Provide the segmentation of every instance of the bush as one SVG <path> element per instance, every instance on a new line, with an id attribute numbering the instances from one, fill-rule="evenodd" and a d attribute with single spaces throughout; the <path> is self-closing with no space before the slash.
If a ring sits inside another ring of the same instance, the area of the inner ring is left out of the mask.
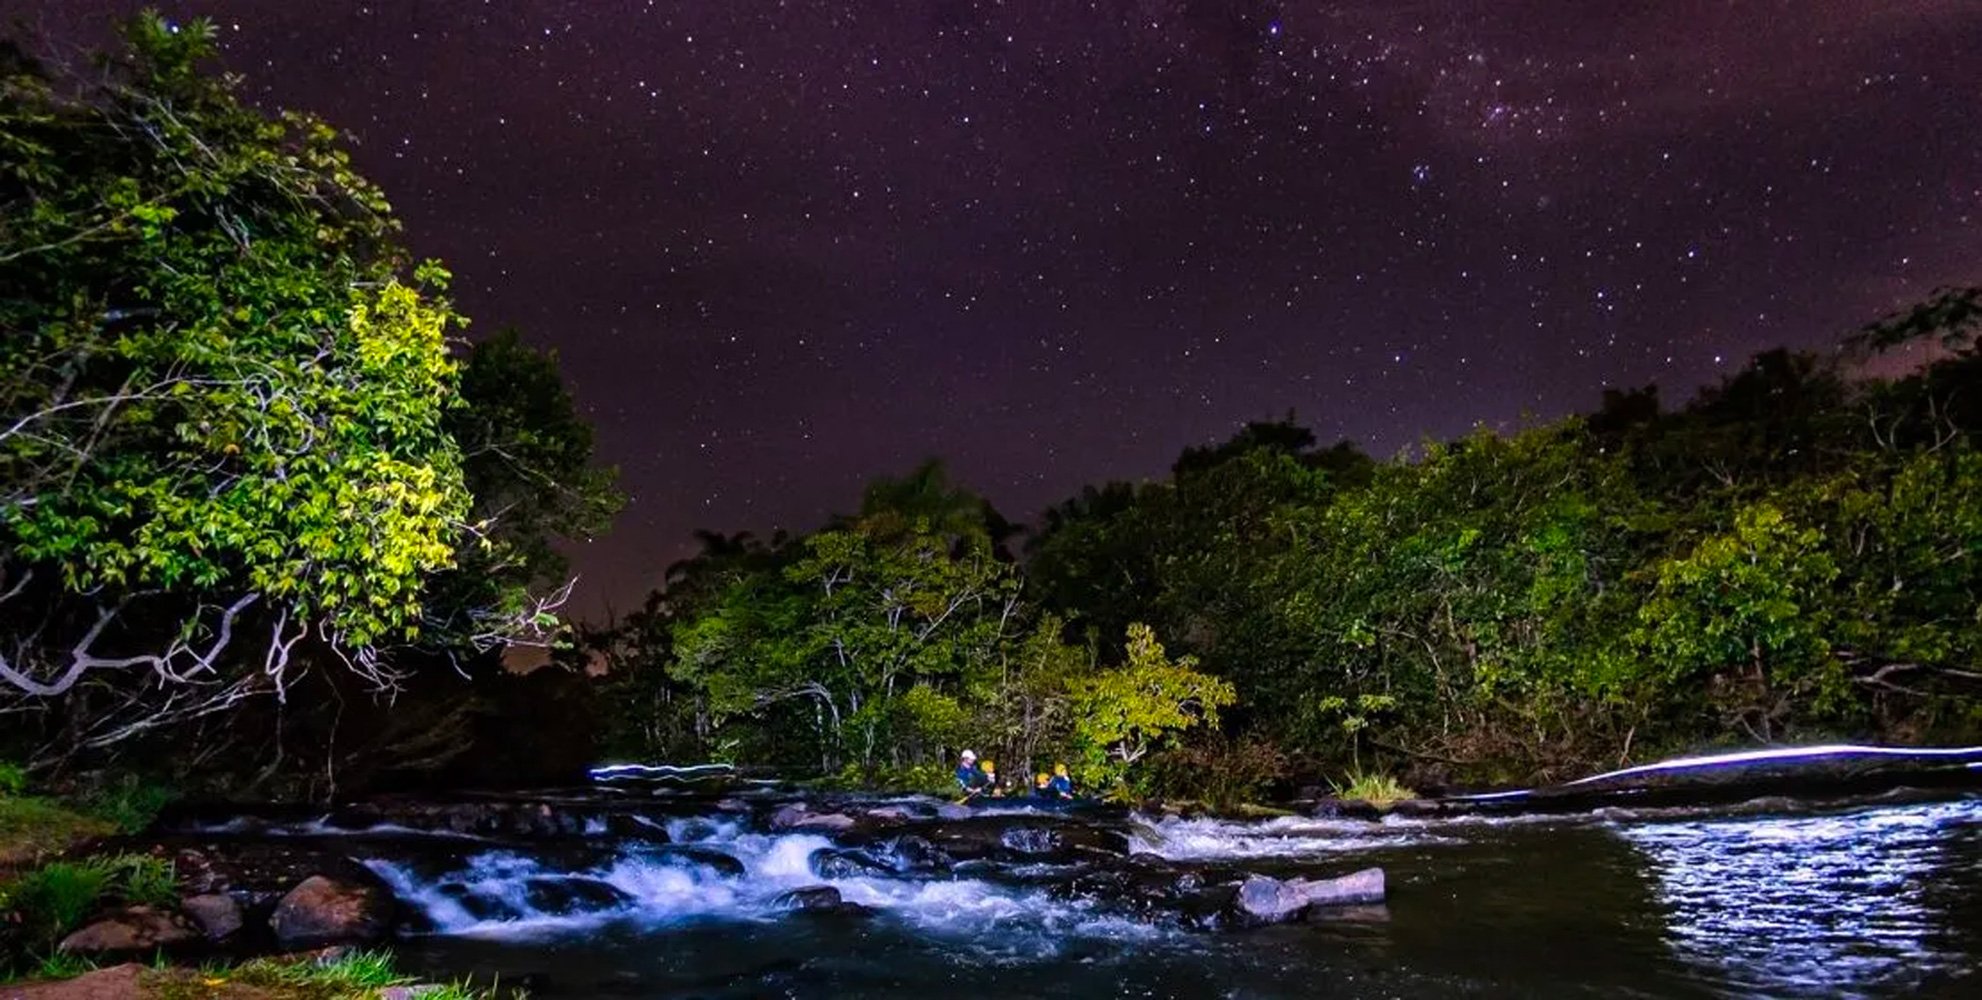
<path id="1" fill-rule="evenodd" d="M 78 925 L 96 908 L 111 879 L 107 867 L 95 861 L 69 862 L 51 862 L 25 874 L 0 891 L 0 909 L 7 910 L 7 922 L 18 928 L 20 951 L 45 951 Z"/>
<path id="2" fill-rule="evenodd" d="M 13 762 L 0 760 L 0 796 L 18 796 L 23 794 L 27 787 L 27 775 L 24 768 Z"/>
<path id="3" fill-rule="evenodd" d="M 177 791 L 168 786 L 150 781 L 133 774 L 125 774 L 111 783 L 98 788 L 84 797 L 83 804 L 90 813 L 115 825 L 119 831 L 127 835 L 137 835 L 147 829 L 163 808 L 179 797 Z"/>
<path id="4" fill-rule="evenodd" d="M 0 924 L 12 928 L 14 940 L 0 946 L 0 964 L 10 957 L 46 952 L 108 900 L 131 904 L 170 905 L 177 899 L 175 874 L 169 862 L 148 855 L 122 854 L 81 860 L 52 862 L 25 873 L 0 889 Z"/>
<path id="5" fill-rule="evenodd" d="M 1214 732 L 1181 747 L 1165 752 L 1152 760 L 1151 789 L 1165 798 L 1197 800 L 1220 808 L 1255 803 L 1262 798 L 1268 785 L 1286 772 L 1287 756 L 1271 741 L 1254 737 L 1239 739 Z"/>

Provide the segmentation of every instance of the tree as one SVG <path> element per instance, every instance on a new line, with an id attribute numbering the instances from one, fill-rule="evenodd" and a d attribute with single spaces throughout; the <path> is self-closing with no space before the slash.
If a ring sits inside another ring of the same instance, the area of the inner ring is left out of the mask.
<path id="1" fill-rule="evenodd" d="M 1074 739 L 1086 750 L 1085 780 L 1090 783 L 1120 782 L 1131 768 L 1173 736 L 1197 726 L 1217 729 L 1220 709 L 1232 704 L 1237 696 L 1231 684 L 1195 670 L 1195 661 L 1189 657 L 1171 659 L 1148 626 L 1138 623 L 1128 627 L 1125 664 L 1073 682 Z"/>
<path id="2" fill-rule="evenodd" d="M 125 51 L 85 79 L 57 79 L 30 64 L 17 67 L 0 88 L 0 454 L 0 711 L 58 713 L 55 752 L 107 745 L 291 687 L 303 653 L 335 663 L 380 689 L 401 680 L 389 649 L 410 643 L 496 645 L 544 620 L 541 606 L 503 618 L 526 603 L 507 593 L 487 612 L 436 619 L 426 586 L 459 562 L 461 540 L 481 533 L 448 415 L 460 396 L 446 341 L 464 322 L 443 297 L 447 272 L 406 258 L 385 198 L 352 169 L 331 128 L 301 114 L 268 119 L 239 101 L 232 81 L 199 68 L 215 49 L 212 25 L 143 15 L 129 27 Z"/>

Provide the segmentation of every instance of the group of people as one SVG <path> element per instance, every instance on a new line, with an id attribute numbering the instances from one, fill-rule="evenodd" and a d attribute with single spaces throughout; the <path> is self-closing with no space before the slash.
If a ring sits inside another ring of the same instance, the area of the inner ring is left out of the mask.
<path id="1" fill-rule="evenodd" d="M 985 797 L 999 797 L 1024 794 L 1019 788 L 1008 791 L 999 781 L 994 762 L 989 760 L 980 760 L 974 751 L 966 749 L 962 753 L 954 775 L 965 801 Z M 1041 798 L 1065 800 L 1074 798 L 1073 788 L 1066 763 L 1056 763 L 1051 775 L 1042 772 L 1035 775 L 1031 795 Z"/>

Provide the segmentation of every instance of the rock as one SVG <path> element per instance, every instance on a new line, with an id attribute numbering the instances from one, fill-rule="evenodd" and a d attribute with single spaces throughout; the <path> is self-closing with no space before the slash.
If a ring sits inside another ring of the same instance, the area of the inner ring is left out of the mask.
<path id="1" fill-rule="evenodd" d="M 65 937 L 57 947 L 63 953 L 93 955 L 132 954 L 150 952 L 158 948 L 187 944 L 202 939 L 201 930 L 187 919 L 177 914 L 147 906 L 133 906 L 93 922 Z"/>
<path id="2" fill-rule="evenodd" d="M 555 916 L 568 916 L 576 913 L 593 912 L 620 908 L 632 902 L 633 897 L 609 883 L 593 879 L 566 877 L 550 878 L 529 878 L 525 883 L 526 900 L 532 908 L 542 913 Z"/>
<path id="3" fill-rule="evenodd" d="M 1376 820 L 1381 819 L 1381 811 L 1371 803 L 1358 799 L 1344 799 L 1336 797 L 1326 797 L 1317 802 L 1310 813 L 1311 817 L 1325 819 L 1343 819 Z"/>
<path id="4" fill-rule="evenodd" d="M 476 892 L 470 886 L 460 883 L 446 883 L 438 886 L 438 891 L 452 900 L 466 913 L 475 920 L 486 922 L 515 920 L 522 918 L 523 913 L 513 905 L 502 899 Z"/>
<path id="5" fill-rule="evenodd" d="M 1308 907 L 1376 903 L 1385 899 L 1385 877 L 1382 868 L 1371 868 L 1333 879 L 1311 880 L 1300 879 L 1282 880 L 1261 876 L 1248 877 L 1240 886 L 1234 901 L 1237 912 L 1244 920 L 1254 923 L 1279 923 L 1298 918 Z"/>
<path id="6" fill-rule="evenodd" d="M 200 928 L 208 940 L 219 941 L 229 938 L 241 929 L 244 923 L 243 913 L 239 901 L 229 895 L 221 893 L 204 893 L 186 898 L 181 903 L 181 908 Z"/>
<path id="7" fill-rule="evenodd" d="M 278 903 L 271 921 L 278 943 L 285 949 L 300 949 L 335 944 L 372 944 L 383 938 L 391 923 L 393 899 L 378 885 L 313 875 L 293 889 Z"/>
<path id="8" fill-rule="evenodd" d="M 844 900 L 838 888 L 823 885 L 798 888 L 781 894 L 773 899 L 773 906 L 806 914 L 818 914 L 863 917 L 874 915 L 873 909 L 864 905 Z"/>
<path id="9" fill-rule="evenodd" d="M 727 854 L 713 849 L 693 846 L 672 845 L 653 852 L 653 856 L 664 861 L 684 862 L 711 868 L 721 877 L 742 877 L 747 871 L 742 862 Z"/>
<path id="10" fill-rule="evenodd" d="M 945 871 L 956 862 L 953 856 L 927 839 L 913 834 L 905 834 L 891 839 L 884 846 L 882 856 L 894 871 L 905 873 L 912 872 L 923 873 Z"/>
<path id="11" fill-rule="evenodd" d="M 772 814 L 768 821 L 771 830 L 820 830 L 836 832 L 843 832 L 855 826 L 856 822 L 852 817 L 837 813 L 814 813 L 803 803 L 793 803 L 782 807 Z"/>
<path id="12" fill-rule="evenodd" d="M 1411 817 L 1436 816 L 1445 814 L 1454 810 L 1448 808 L 1445 804 L 1435 800 L 1425 799 L 1406 799 L 1395 802 L 1389 809 L 1395 815 Z"/>
<path id="13" fill-rule="evenodd" d="M 1025 855 L 1041 855 L 1054 853 L 1062 847 L 1062 839 L 1056 831 L 1047 827 L 1035 827 L 1027 826 L 1006 829 L 1000 838 L 1001 845 Z"/>
<path id="14" fill-rule="evenodd" d="M 949 820 L 969 819 L 977 816 L 970 808 L 956 803 L 943 803 L 937 807 L 937 814 L 938 818 Z"/>
<path id="15" fill-rule="evenodd" d="M 835 879 L 889 876 L 895 874 L 894 869 L 887 864 L 860 850 L 832 848 L 822 848 L 813 852 L 807 863 L 814 874 L 823 879 Z"/>
<path id="16" fill-rule="evenodd" d="M 773 899 L 773 905 L 782 909 L 830 909 L 838 906 L 844 901 L 839 889 L 829 886 L 819 885 L 799 888 L 782 893 Z"/>
<path id="17" fill-rule="evenodd" d="M 612 813 L 605 816 L 605 828 L 608 835 L 622 839 L 642 841 L 652 843 L 669 843 L 671 839 L 665 827 L 644 817 L 628 813 Z"/>

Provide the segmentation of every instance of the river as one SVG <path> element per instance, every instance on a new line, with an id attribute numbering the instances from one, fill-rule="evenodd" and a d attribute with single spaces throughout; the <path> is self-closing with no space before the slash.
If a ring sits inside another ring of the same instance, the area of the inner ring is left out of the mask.
<path id="1" fill-rule="evenodd" d="M 1233 869 L 1279 876 L 1331 876 L 1374 865 L 1389 873 L 1386 904 L 1315 912 L 1304 923 L 1206 931 L 1172 915 L 1140 911 L 1109 895 L 1063 891 L 1078 864 L 970 862 L 912 876 L 843 871 L 822 879 L 817 859 L 837 843 L 827 832 L 768 832 L 761 815 L 675 815 L 644 821 L 666 829 L 665 848 L 623 842 L 591 824 L 584 855 L 499 843 L 375 832 L 330 839 L 383 877 L 414 917 L 396 945 L 404 966 L 425 975 L 527 983 L 536 997 L 899 997 L 920 1000 L 1023 996 L 1214 997 L 1982 997 L 1982 797 L 1942 793 L 1937 799 L 1822 805 L 1775 801 L 1701 809 L 1436 819 L 1232 821 L 1129 817 L 1124 827 L 1142 865 Z M 776 901 L 787 889 L 827 883 L 864 913 L 794 913 Z M 545 885 L 577 874 L 582 884 L 546 895 Z"/>

